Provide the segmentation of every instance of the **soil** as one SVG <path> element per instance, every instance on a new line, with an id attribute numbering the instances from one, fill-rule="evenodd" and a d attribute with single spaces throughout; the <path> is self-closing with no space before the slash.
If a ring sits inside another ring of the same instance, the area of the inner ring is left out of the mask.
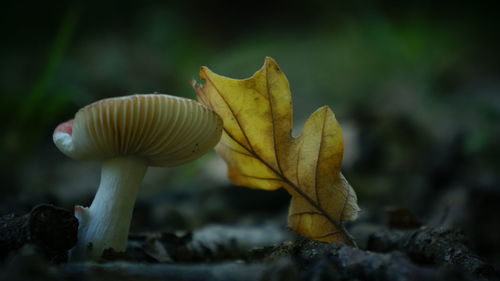
<path id="1" fill-rule="evenodd" d="M 418 225 L 414 216 L 408 210 L 396 212 L 392 209 L 388 213 L 389 217 L 397 213 L 399 218 L 388 219 L 393 225 L 372 228 L 366 227 L 362 230 L 352 231 L 359 236 L 368 237 L 359 249 L 340 243 L 323 243 L 296 236 L 277 225 L 209 225 L 192 232 L 182 234 L 170 233 L 147 233 L 130 235 L 127 251 L 121 254 L 107 249 L 99 262 L 67 263 L 67 252 L 76 242 L 77 222 L 71 212 L 51 205 L 39 205 L 23 216 L 7 215 L 0 218 L 0 249 L 3 261 L 0 280 L 177 280 L 181 281 L 200 280 L 347 280 L 499 280 L 499 272 L 483 258 L 476 255 L 464 243 L 466 239 L 463 233 L 457 230 Z"/>

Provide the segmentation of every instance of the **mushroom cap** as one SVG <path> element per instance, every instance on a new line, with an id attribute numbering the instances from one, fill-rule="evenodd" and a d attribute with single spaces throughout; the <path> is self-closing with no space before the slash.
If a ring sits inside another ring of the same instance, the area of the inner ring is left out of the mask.
<path id="1" fill-rule="evenodd" d="M 208 151 L 218 143 L 222 130 L 222 121 L 218 115 L 195 100 L 160 94 L 142 94 L 104 99 L 91 104 L 84 107 L 77 112 L 74 119 L 61 124 L 55 129 L 53 136 L 54 142 L 61 152 L 72 158 L 84 160 L 95 160 L 102 161 L 113 158 L 131 156 L 142 158 L 151 166 L 174 166 L 194 160 Z"/>

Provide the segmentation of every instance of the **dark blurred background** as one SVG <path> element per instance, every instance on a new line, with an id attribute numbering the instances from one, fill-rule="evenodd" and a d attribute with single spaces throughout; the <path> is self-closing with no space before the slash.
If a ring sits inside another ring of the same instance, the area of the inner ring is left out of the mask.
<path id="1" fill-rule="evenodd" d="M 70 208 L 75 204 L 89 204 L 99 180 L 99 164 L 74 161 L 62 155 L 51 142 L 52 131 L 60 123 L 71 118 L 78 109 L 89 103 L 103 98 L 129 94 L 157 92 L 195 98 L 189 80 L 198 77 L 199 66 L 205 65 L 220 74 L 238 78 L 248 77 L 262 65 L 265 56 L 274 57 L 288 77 L 293 94 L 295 134 L 299 133 L 305 118 L 318 107 L 327 104 L 332 107 L 344 131 L 345 147 L 344 172 L 358 194 L 362 211 L 361 222 L 382 222 L 385 208 L 391 206 L 408 208 L 425 222 L 463 228 L 477 252 L 498 259 L 500 225 L 499 214 L 500 128 L 500 52 L 498 7 L 483 1 L 463 6 L 454 2 L 434 1 L 309 1 L 244 2 L 224 1 L 131 2 L 83 1 L 56 5 L 46 2 L 11 2 L 2 4 L 1 14 L 0 75 L 0 214 L 26 211 L 36 203 L 49 202 Z M 155 229 L 195 228 L 208 222 L 238 221 L 261 210 L 277 214 L 285 225 L 288 198 L 285 192 L 266 193 L 231 187 L 226 179 L 223 163 L 213 153 L 193 163 L 172 169 L 149 169 L 139 200 L 133 224 L 137 231 Z"/>

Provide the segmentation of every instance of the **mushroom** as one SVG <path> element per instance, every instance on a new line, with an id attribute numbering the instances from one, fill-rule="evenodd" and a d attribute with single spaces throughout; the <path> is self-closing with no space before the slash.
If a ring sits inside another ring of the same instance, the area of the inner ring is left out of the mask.
<path id="1" fill-rule="evenodd" d="M 144 176 L 148 166 L 174 166 L 194 160 L 211 149 L 219 141 L 222 130 L 222 121 L 218 115 L 196 101 L 168 95 L 156 94 L 143 94 L 105 99 L 86 106 L 79 110 L 73 119 L 59 125 L 55 130 L 53 136 L 54 142 L 61 152 L 74 159 L 101 161 L 102 165 L 100 184 L 90 207 L 75 206 L 75 216 L 79 219 L 78 242 L 71 252 L 71 260 L 98 260 L 106 249 L 111 248 L 115 251 L 125 251 L 132 214 L 139 186 Z"/>

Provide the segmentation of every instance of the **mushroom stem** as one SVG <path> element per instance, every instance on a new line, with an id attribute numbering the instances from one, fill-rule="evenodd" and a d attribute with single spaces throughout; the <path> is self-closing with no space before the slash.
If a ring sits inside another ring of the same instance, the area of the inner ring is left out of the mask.
<path id="1" fill-rule="evenodd" d="M 98 190 L 90 207 L 75 206 L 75 216 L 79 219 L 78 242 L 71 252 L 71 261 L 91 260 L 98 261 L 104 250 L 111 248 L 116 251 L 124 251 L 126 247 L 131 219 L 136 198 L 139 187 L 147 169 L 147 164 L 144 159 L 135 157 L 122 157 L 110 159 L 102 163 L 101 180 Z"/>

